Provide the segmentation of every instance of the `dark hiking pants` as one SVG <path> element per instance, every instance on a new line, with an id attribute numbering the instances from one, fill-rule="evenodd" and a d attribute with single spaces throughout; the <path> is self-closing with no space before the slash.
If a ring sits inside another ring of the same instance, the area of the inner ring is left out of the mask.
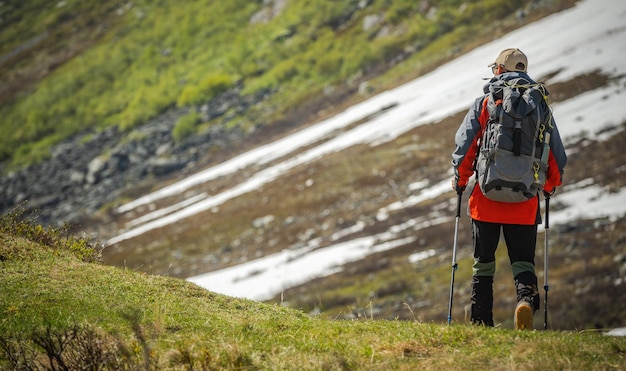
<path id="1" fill-rule="evenodd" d="M 537 311 L 539 307 L 539 295 L 534 265 L 537 231 L 537 225 L 518 225 L 491 223 L 472 220 L 472 226 L 474 250 L 474 258 L 471 300 L 471 323 L 483 324 L 489 326 L 493 326 L 492 308 L 493 304 L 493 278 L 496 268 L 495 252 L 498 246 L 501 231 L 503 232 L 517 292 L 517 301 L 528 301 Z"/>

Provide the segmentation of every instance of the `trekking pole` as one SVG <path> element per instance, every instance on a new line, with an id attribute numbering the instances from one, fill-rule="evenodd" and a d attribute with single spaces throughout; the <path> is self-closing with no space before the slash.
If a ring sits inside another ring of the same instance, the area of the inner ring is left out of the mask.
<path id="1" fill-rule="evenodd" d="M 546 330 L 548 329 L 548 268 L 548 229 L 550 229 L 550 194 L 547 192 L 543 192 L 546 199 L 546 212 L 545 233 L 545 237 L 543 255 L 543 289 L 545 293 L 543 311 L 543 329 Z"/>
<path id="2" fill-rule="evenodd" d="M 460 211 L 461 207 L 462 191 L 458 191 L 456 219 L 455 222 L 454 241 L 453 245 L 452 266 L 450 292 L 449 302 L 448 315 L 447 321 L 449 326 L 452 319 L 452 308 L 454 285 L 455 273 L 457 269 L 458 265 L 456 261 L 457 249 L 458 225 L 459 227 Z"/>

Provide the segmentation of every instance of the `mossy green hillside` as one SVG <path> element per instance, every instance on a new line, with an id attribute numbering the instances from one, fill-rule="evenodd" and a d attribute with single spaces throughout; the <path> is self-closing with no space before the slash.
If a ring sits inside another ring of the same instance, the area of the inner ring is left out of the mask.
<path id="1" fill-rule="evenodd" d="M 127 269 L 102 265 L 74 247 L 79 240 L 97 252 L 97 243 L 42 228 L 33 223 L 25 225 L 5 216 L 0 234 L 0 367 L 45 365 L 45 349 L 61 349 L 50 362 L 75 366 L 87 364 L 96 357 L 111 368 L 168 369 L 390 369 L 408 370 L 418 368 L 471 369 L 611 369 L 623 367 L 626 361 L 626 338 L 610 337 L 597 332 L 519 331 L 457 325 L 367 319 L 352 321 L 327 319 L 309 316 L 298 310 L 229 297 L 212 293 L 184 280 L 144 274 Z M 44 340 L 63 340 L 64 347 L 55 348 L 55 343 Z"/>
<path id="2" fill-rule="evenodd" d="M 469 3 L 463 0 L 447 0 L 433 4 L 409 0 L 375 1 L 364 7 L 357 1 L 290 1 L 275 14 L 261 2 L 243 0 L 213 1 L 199 0 L 183 2 L 141 0 L 125 3 L 114 0 L 104 0 L 95 5 L 77 0 L 54 2 L 35 0 L 27 2 L 3 2 L 0 12 L 3 26 L 0 30 L 0 77 L 5 83 L 0 90 L 0 129 L 7 134 L 0 137 L 0 162 L 21 166 L 46 158 L 51 145 L 79 132 L 114 126 L 128 131 L 176 105 L 193 108 L 238 83 L 243 86 L 242 96 L 270 90 L 273 96 L 256 110 L 261 114 L 240 116 L 236 121 L 244 127 L 275 122 L 290 110 L 336 87 L 355 91 L 359 82 L 379 76 L 390 69 L 399 69 L 379 82 L 380 88 L 416 74 L 481 40 L 492 39 L 494 30 L 519 23 L 515 16 L 517 10 L 531 6 L 535 2 L 483 0 Z M 542 11 L 550 12 L 572 0 L 560 0 Z M 186 134 L 184 129 L 177 129 L 176 135 Z"/>

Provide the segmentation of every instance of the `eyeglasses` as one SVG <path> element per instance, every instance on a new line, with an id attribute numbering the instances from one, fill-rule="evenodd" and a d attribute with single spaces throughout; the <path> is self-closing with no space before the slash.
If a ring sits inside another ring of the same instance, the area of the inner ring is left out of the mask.
<path id="1" fill-rule="evenodd" d="M 492 72 L 495 76 L 497 70 L 499 66 L 498 64 L 494 64 L 491 68 L 492 68 Z"/>

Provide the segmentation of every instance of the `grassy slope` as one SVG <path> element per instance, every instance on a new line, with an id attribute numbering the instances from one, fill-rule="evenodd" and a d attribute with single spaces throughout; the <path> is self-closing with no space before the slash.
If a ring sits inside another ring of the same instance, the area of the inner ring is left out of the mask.
<path id="1" fill-rule="evenodd" d="M 41 334 L 44 328 L 55 330 L 69 328 L 76 324 L 96 329 L 100 337 L 118 345 L 118 356 L 125 355 L 126 367 L 182 368 L 191 366 L 208 369 L 414 369 L 418 368 L 507 369 L 610 369 L 626 363 L 626 339 L 606 336 L 592 332 L 517 332 L 510 330 L 493 330 L 462 325 L 440 325 L 415 321 L 327 320 L 308 316 L 297 310 L 212 294 L 184 280 L 148 275 L 130 270 L 83 262 L 67 250 L 54 245 L 44 246 L 9 232 L 0 232 L 0 314 L 0 344 L 19 339 L 24 343 L 34 334 Z M 6 353 L 0 350 L 0 360 L 7 361 Z M 128 354 L 121 352 L 125 343 Z"/>

